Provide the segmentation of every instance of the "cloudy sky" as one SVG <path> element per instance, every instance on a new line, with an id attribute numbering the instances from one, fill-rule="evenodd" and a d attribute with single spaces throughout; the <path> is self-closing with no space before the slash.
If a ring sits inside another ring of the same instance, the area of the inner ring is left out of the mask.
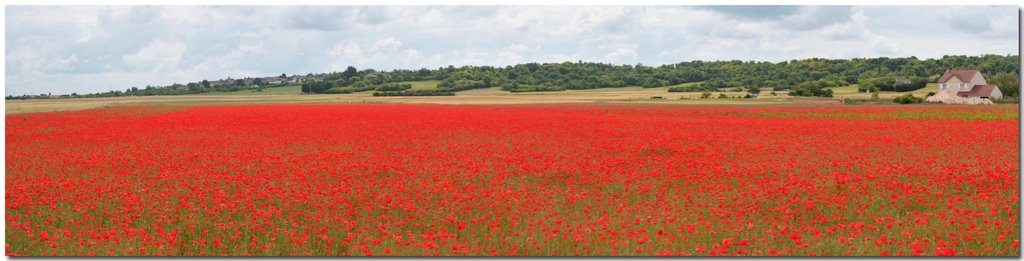
<path id="1" fill-rule="evenodd" d="M 894 56 L 940 57 L 947 54 L 1018 54 L 1018 6 L 655 6 L 536 7 L 516 6 L 300 6 L 292 7 L 204 6 L 122 6 L 54 7 L 6 6 L 6 94 L 93 92 L 233 77 L 303 74 L 341 70 L 350 65 L 360 68 L 389 69 L 435 68 L 450 65 L 505 65 L 529 62 L 591 61 L 624 64 L 656 65 L 693 60 L 759 60 L 776 61 L 816 57 L 841 58 Z"/>

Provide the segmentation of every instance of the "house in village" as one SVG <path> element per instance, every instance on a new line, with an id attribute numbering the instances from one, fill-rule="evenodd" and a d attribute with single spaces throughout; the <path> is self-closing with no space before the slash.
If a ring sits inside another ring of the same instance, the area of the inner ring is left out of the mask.
<path id="1" fill-rule="evenodd" d="M 998 99 L 1002 98 L 1002 94 L 997 85 L 989 85 L 978 70 L 946 70 L 938 80 L 939 90 L 935 95 L 925 98 L 929 102 L 938 102 L 954 104 L 992 104 L 991 99 Z"/>
<path id="2" fill-rule="evenodd" d="M 300 84 L 308 80 L 309 79 L 311 79 L 311 76 L 293 75 L 291 76 L 290 77 L 290 83 L 296 84 Z"/>
<path id="3" fill-rule="evenodd" d="M 213 86 L 226 86 L 233 85 L 235 80 L 230 77 L 228 77 L 228 78 L 210 82 L 210 85 Z"/>
<path id="4" fill-rule="evenodd" d="M 277 85 L 285 83 L 283 78 L 275 76 L 271 77 L 267 77 L 263 78 L 263 82 L 267 85 Z"/>

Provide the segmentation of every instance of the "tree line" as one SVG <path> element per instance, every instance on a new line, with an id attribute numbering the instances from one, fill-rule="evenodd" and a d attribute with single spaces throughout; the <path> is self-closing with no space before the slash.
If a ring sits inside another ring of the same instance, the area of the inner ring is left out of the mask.
<path id="1" fill-rule="evenodd" d="M 915 57 L 835 59 L 816 58 L 775 62 L 739 61 L 692 61 L 658 66 L 632 65 L 618 65 L 578 61 L 558 63 L 528 63 L 501 67 L 489 66 L 451 66 L 434 69 L 379 71 L 371 69 L 361 70 L 349 66 L 344 72 L 328 73 L 323 81 L 310 83 L 302 89 L 311 93 L 323 93 L 332 88 L 381 84 L 391 82 L 439 80 L 438 88 L 444 92 L 453 92 L 471 89 L 497 87 L 510 92 L 553 91 L 634 86 L 651 87 L 673 86 L 669 91 L 713 91 L 721 88 L 742 87 L 747 89 L 764 88 L 789 91 L 794 96 L 832 96 L 829 88 L 867 82 L 865 90 L 904 91 L 922 89 L 927 82 L 935 82 L 941 73 L 948 69 L 978 69 L 1008 96 L 1017 96 L 1019 85 L 1009 80 L 1016 79 L 1019 68 L 1019 55 L 946 56 L 940 58 L 919 59 Z M 681 86 L 674 85 L 700 82 L 701 83 Z"/>
<path id="2" fill-rule="evenodd" d="M 829 87 L 842 86 L 864 82 L 871 85 L 864 90 L 905 90 L 920 85 L 921 79 L 933 83 L 945 69 L 976 69 L 981 71 L 991 84 L 997 84 L 1006 96 L 1015 97 L 1019 95 L 1019 55 L 990 55 L 975 56 L 949 55 L 938 58 L 919 59 L 915 57 L 834 59 L 816 58 L 776 62 L 756 61 L 690 61 L 657 66 L 635 65 L 618 65 L 591 62 L 529 63 L 505 66 L 450 66 L 431 69 L 378 71 L 373 69 L 359 70 L 351 65 L 343 71 L 310 75 L 310 80 L 303 82 L 301 88 L 303 93 L 345 93 L 376 90 L 387 84 L 411 81 L 438 80 L 438 95 L 471 89 L 497 87 L 510 92 L 553 91 L 633 86 L 652 87 L 674 86 L 669 91 L 712 91 L 721 88 L 743 87 L 747 89 L 766 88 L 789 91 L 792 95 L 815 96 L 832 96 Z M 199 83 L 205 88 L 185 88 L 154 90 L 117 92 L 116 95 L 155 95 L 184 94 L 243 89 L 240 85 L 211 88 Z M 399 95 L 408 90 L 391 90 L 385 87 L 390 95 Z M 893 80 L 893 87 L 887 84 L 889 78 Z M 684 87 L 675 85 L 697 83 Z M 429 92 L 414 92 L 419 96 Z"/>

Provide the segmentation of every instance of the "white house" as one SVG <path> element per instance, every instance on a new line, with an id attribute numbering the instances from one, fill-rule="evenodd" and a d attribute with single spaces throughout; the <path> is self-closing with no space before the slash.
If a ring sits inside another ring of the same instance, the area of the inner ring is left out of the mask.
<path id="1" fill-rule="evenodd" d="M 934 95 L 927 98 L 925 101 L 961 104 L 989 104 L 993 103 L 988 99 L 997 99 L 1002 98 L 1002 94 L 997 85 L 991 85 L 987 83 L 981 73 L 977 70 L 948 70 L 938 78 L 939 91 Z"/>
<path id="2" fill-rule="evenodd" d="M 268 77 L 264 78 L 264 82 L 268 85 L 276 85 L 284 83 L 284 79 L 283 79 L 280 77 L 275 76 L 273 77 Z"/>

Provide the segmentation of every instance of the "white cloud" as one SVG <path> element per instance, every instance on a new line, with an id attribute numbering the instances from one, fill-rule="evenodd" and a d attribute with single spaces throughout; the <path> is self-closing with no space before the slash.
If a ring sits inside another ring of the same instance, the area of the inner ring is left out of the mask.
<path id="1" fill-rule="evenodd" d="M 357 43 L 351 42 L 345 42 L 347 43 L 338 44 L 327 50 L 327 54 L 334 60 L 327 65 L 331 71 L 340 71 L 346 69 L 348 66 L 355 65 L 365 62 L 362 49 Z"/>
<path id="2" fill-rule="evenodd" d="M 949 6 L 940 9 L 933 13 L 942 24 L 957 32 L 964 33 L 975 36 L 988 38 L 1004 36 L 1008 34 L 1016 33 L 1018 28 L 1018 18 L 1014 15 L 1005 15 L 1006 8 L 986 6 Z M 993 15 L 1002 13 L 1003 15 Z"/>
<path id="3" fill-rule="evenodd" d="M 509 51 L 503 51 L 498 54 L 497 65 L 512 65 L 517 64 L 523 62 L 523 57 L 517 53 Z"/>
<path id="4" fill-rule="evenodd" d="M 135 53 L 123 56 L 122 60 L 128 65 L 143 66 L 153 66 L 153 70 L 173 69 L 180 60 L 187 46 L 183 43 L 177 42 L 173 42 L 153 41 L 148 45 Z"/>
<path id="5" fill-rule="evenodd" d="M 404 51 L 404 55 L 407 61 L 418 60 L 423 58 L 423 53 L 417 50 L 409 49 Z"/>
<path id="6" fill-rule="evenodd" d="M 388 37 L 376 41 L 370 48 L 370 52 L 393 53 L 398 52 L 398 51 L 402 44 L 402 42 L 397 39 L 393 37 Z"/>
<path id="7" fill-rule="evenodd" d="M 612 52 L 609 53 L 604 57 L 610 62 L 619 64 L 628 63 L 636 62 L 635 61 L 638 55 L 635 49 L 627 47 L 616 47 Z"/>
<path id="8" fill-rule="evenodd" d="M 395 37 L 385 37 L 373 42 L 368 49 L 364 52 L 359 43 L 355 42 L 347 42 L 335 45 L 327 49 L 326 53 L 332 60 L 328 65 L 329 69 L 335 71 L 342 70 L 350 66 L 354 66 L 358 68 L 393 69 L 398 68 L 409 68 L 413 69 L 428 66 L 435 66 L 427 62 L 438 63 L 440 59 L 435 55 L 426 55 L 422 51 L 411 48 L 402 48 L 402 41 Z"/>
<path id="9" fill-rule="evenodd" d="M 892 55 L 898 53 L 900 47 L 899 43 L 893 40 L 883 36 L 872 35 L 868 37 L 870 45 L 877 54 L 884 55 Z"/>
<path id="10" fill-rule="evenodd" d="M 449 58 L 450 56 L 448 64 L 457 66 L 470 65 L 480 65 L 485 63 L 488 59 L 488 54 L 484 52 L 471 50 L 457 50 L 452 52 L 448 54 Z"/>
<path id="11" fill-rule="evenodd" d="M 529 47 L 528 47 L 524 44 L 520 43 L 516 43 L 508 46 L 504 49 L 510 52 L 515 52 L 517 53 L 524 52 L 530 49 Z"/>
<path id="12" fill-rule="evenodd" d="M 334 46 L 327 51 L 328 55 L 335 57 L 341 57 L 351 59 L 362 59 L 362 50 L 357 43 L 351 42 L 346 43 L 340 44 Z"/>
<path id="13" fill-rule="evenodd" d="M 191 75 L 198 75 L 204 72 L 212 71 L 225 72 L 225 76 L 238 75 L 253 75 L 255 72 L 243 70 L 236 65 L 242 64 L 247 57 L 257 56 L 267 52 L 262 43 L 258 44 L 242 44 L 233 49 L 229 52 L 223 55 L 205 57 L 199 64 L 194 65 L 188 73 Z"/>
<path id="14" fill-rule="evenodd" d="M 77 55 L 72 55 L 62 59 L 59 59 L 56 63 L 52 64 L 52 69 L 64 70 L 67 69 L 73 69 L 74 65 L 78 62 Z"/>
<path id="15" fill-rule="evenodd" d="M 814 29 L 834 24 L 841 23 L 851 20 L 852 11 L 852 7 L 848 6 L 806 6 L 800 12 L 786 17 L 782 19 L 783 24 L 788 27 L 801 30 Z"/>

